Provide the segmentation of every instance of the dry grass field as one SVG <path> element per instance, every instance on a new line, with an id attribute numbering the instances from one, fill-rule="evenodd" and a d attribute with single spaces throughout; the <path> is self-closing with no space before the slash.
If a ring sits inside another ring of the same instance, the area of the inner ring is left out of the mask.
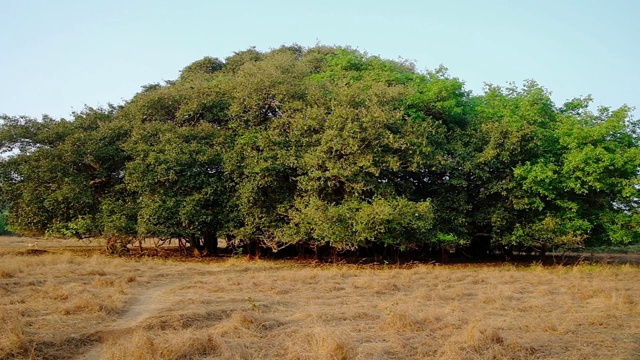
<path id="1" fill-rule="evenodd" d="M 0 240 L 0 359 L 365 359 L 640 359 L 640 267 L 633 265 L 583 265 L 560 267 L 497 265 L 417 265 L 409 267 L 362 267 L 351 265 L 319 265 L 279 261 L 249 261 L 242 259 L 183 262 L 154 259 L 122 259 L 79 251 L 4 246 Z"/>

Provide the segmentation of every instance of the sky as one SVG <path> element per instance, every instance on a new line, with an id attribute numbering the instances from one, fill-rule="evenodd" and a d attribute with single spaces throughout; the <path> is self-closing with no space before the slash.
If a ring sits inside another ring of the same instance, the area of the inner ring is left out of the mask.
<path id="1" fill-rule="evenodd" d="M 132 97 L 143 85 L 177 78 L 181 69 L 204 56 L 224 58 L 252 46 L 264 51 L 286 44 L 312 45 L 347 45 L 384 58 L 413 60 L 421 71 L 445 65 L 452 75 L 464 81 L 467 89 L 479 95 L 486 83 L 500 85 L 532 79 L 551 91 L 553 100 L 560 106 L 567 99 L 592 94 L 596 105 L 618 107 L 624 104 L 640 107 L 640 28 L 637 22 L 640 0 L 537 0 L 363 1 L 359 0 L 281 1 L 112 0 L 108 1 L 78 0 L 0 0 L 0 114 L 65 117 L 87 105 L 94 107 L 120 103 Z"/>

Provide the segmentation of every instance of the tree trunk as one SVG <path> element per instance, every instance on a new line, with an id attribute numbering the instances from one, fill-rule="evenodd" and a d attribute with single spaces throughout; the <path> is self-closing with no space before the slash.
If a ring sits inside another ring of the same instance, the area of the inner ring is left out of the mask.
<path id="1" fill-rule="evenodd" d="M 215 231 L 206 231 L 203 235 L 203 240 L 204 244 L 203 245 L 204 250 L 208 256 L 217 256 L 218 254 L 218 245 L 217 232 Z"/>
<path id="2" fill-rule="evenodd" d="M 205 249 L 204 248 L 201 244 L 200 241 L 196 235 L 192 234 L 188 236 L 190 237 L 189 238 L 188 240 L 192 251 L 195 252 L 201 252 Z"/>
<path id="3" fill-rule="evenodd" d="M 445 264 L 448 263 L 449 257 L 449 250 L 446 248 L 445 247 L 441 247 L 441 262 Z"/>
<path id="4" fill-rule="evenodd" d="M 301 242 L 296 243 L 297 257 L 300 259 L 306 259 L 306 245 L 304 242 L 300 241 Z"/>

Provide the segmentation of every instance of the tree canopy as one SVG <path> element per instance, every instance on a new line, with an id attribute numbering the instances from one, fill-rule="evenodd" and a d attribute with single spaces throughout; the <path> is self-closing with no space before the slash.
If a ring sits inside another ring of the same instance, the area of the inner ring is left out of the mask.
<path id="1" fill-rule="evenodd" d="M 193 248 L 214 255 L 218 237 L 225 235 L 237 244 L 253 244 L 276 251 L 291 246 L 344 250 L 391 248 L 401 251 L 471 247 L 477 255 L 522 246 L 544 249 L 592 244 L 622 244 L 640 241 L 640 128 L 629 107 L 590 109 L 591 97 L 577 98 L 557 106 L 548 91 L 533 81 L 505 87 L 488 85 L 483 94 L 473 94 L 443 67 L 420 73 L 411 62 L 386 60 L 348 47 L 320 46 L 309 48 L 294 45 L 263 52 L 250 48 L 222 60 L 208 56 L 185 67 L 177 80 L 143 86 L 141 91 L 122 105 L 103 108 L 87 108 L 68 119 L 35 118 L 2 115 L 0 129 L 0 208 L 8 208 L 8 222 L 13 232 L 84 237 L 186 239 Z"/>

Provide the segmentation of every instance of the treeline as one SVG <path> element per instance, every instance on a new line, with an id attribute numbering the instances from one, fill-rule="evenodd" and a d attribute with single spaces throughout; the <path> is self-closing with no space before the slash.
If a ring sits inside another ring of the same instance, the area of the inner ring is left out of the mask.
<path id="1" fill-rule="evenodd" d="M 589 109 L 590 97 L 577 98 L 558 106 L 550 99 L 549 92 L 531 80 L 520 86 L 488 86 L 482 95 L 471 94 L 460 80 L 450 76 L 444 68 L 419 73 L 411 62 L 385 60 L 350 48 L 321 46 L 306 48 L 294 45 L 262 53 L 251 47 L 222 60 L 206 57 L 184 68 L 178 80 L 144 86 L 140 92 L 120 106 L 84 109 L 67 119 L 2 116 L 0 143 L 4 155 L 0 167 L 0 208 L 8 208 L 9 227 L 19 233 L 79 237 L 101 236 L 123 243 L 141 238 L 184 239 L 201 252 L 216 254 L 217 238 L 225 237 L 236 246 L 246 245 L 252 251 L 300 249 L 423 251 L 465 249 L 477 255 L 523 247 L 541 250 L 590 244 L 620 244 L 640 241 L 640 131 L 629 107 Z"/>

